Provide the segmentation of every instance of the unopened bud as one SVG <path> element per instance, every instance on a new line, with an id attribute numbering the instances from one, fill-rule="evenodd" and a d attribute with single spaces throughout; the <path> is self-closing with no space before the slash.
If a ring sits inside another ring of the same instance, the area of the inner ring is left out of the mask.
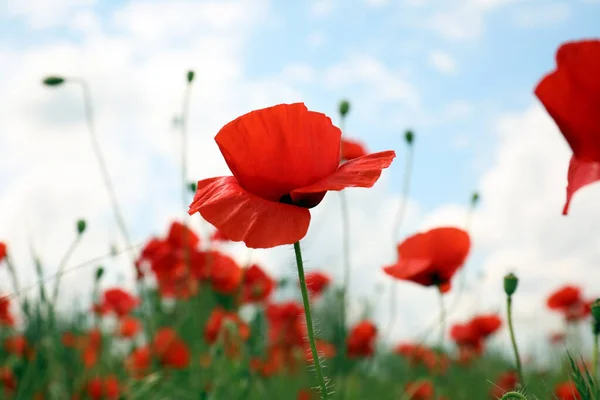
<path id="1" fill-rule="evenodd" d="M 405 133 L 405 140 L 406 142 L 409 146 L 413 144 L 414 140 L 414 132 L 411 130 L 407 130 Z"/>
<path id="2" fill-rule="evenodd" d="M 509 296 L 512 296 L 516 291 L 518 284 L 518 278 L 512 273 L 510 273 L 504 277 L 504 289 L 505 293 Z"/>
<path id="3" fill-rule="evenodd" d="M 288 286 L 289 280 L 287 278 L 283 278 L 279 280 L 277 286 L 280 288 L 284 288 Z"/>
<path id="4" fill-rule="evenodd" d="M 194 193 L 196 192 L 197 188 L 197 184 L 194 182 L 192 182 L 188 184 L 189 190 Z"/>
<path id="5" fill-rule="evenodd" d="M 104 273 L 104 268 L 102 266 L 98 266 L 95 273 L 95 280 L 98 281 L 101 279 Z"/>
<path id="6" fill-rule="evenodd" d="M 45 78 L 42 81 L 44 85 L 49 86 L 58 86 L 64 83 L 65 79 L 63 77 L 57 76 L 49 76 Z"/>
<path id="7" fill-rule="evenodd" d="M 341 117 L 343 118 L 349 113 L 350 109 L 350 103 L 349 101 L 344 99 L 339 104 L 339 112 Z"/>
<path id="8" fill-rule="evenodd" d="M 82 219 L 78 220 L 76 225 L 77 227 L 77 233 L 80 235 L 85 232 L 86 228 L 86 221 Z"/>
<path id="9" fill-rule="evenodd" d="M 194 78 L 195 74 L 193 70 L 189 70 L 187 73 L 187 82 L 190 83 L 194 80 Z"/>
<path id="10" fill-rule="evenodd" d="M 476 206 L 478 204 L 480 197 L 479 193 L 477 192 L 475 192 L 472 194 L 471 201 L 472 206 Z"/>

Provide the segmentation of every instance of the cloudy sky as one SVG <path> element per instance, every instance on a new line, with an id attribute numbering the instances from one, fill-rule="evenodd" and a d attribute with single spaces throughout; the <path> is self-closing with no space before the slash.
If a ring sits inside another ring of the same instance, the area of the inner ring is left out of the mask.
<path id="1" fill-rule="evenodd" d="M 266 0 L 172 1 L 6 0 L 0 6 L 0 241 L 8 242 L 24 286 L 35 282 L 29 249 L 31 244 L 42 258 L 49 277 L 74 237 L 74 220 L 85 217 L 90 228 L 68 265 L 72 266 L 108 252 L 112 242 L 123 248 L 86 132 L 80 88 L 73 84 L 55 89 L 43 88 L 39 80 L 50 73 L 87 79 L 91 88 L 98 135 L 135 244 L 166 231 L 169 221 L 182 215 L 179 163 L 180 134 L 171 121 L 180 113 L 187 69 L 196 70 L 189 119 L 190 180 L 229 173 L 212 138 L 221 126 L 242 113 L 277 103 L 303 101 L 312 109 L 327 113 L 337 122 L 337 103 L 347 97 L 353 106 L 344 133 L 365 142 L 371 151 L 395 149 L 399 157 L 372 190 L 349 190 L 351 236 L 352 290 L 358 312 L 366 297 L 376 303 L 375 319 L 383 326 L 388 320 L 387 280 L 379 267 L 393 261 L 395 252 L 391 221 L 403 200 L 409 205 L 401 236 L 445 223 L 465 227 L 469 199 L 474 189 L 481 193 L 481 203 L 472 220 L 474 249 L 467 266 L 468 288 L 449 317 L 456 322 L 473 313 L 502 310 L 501 276 L 512 270 L 521 277 L 517 314 L 522 331 L 535 322 L 541 332 L 558 326 L 558 320 L 543 310 L 546 293 L 566 282 L 583 285 L 587 296 L 600 295 L 593 290 L 600 282 L 600 187 L 589 186 L 575 196 L 570 217 L 561 217 L 569 149 L 531 92 L 539 79 L 554 67 L 554 52 L 561 42 L 598 35 L 599 0 L 498 0 L 376 0 L 277 2 Z M 339 195 L 331 192 L 317 209 L 304 246 L 308 269 L 325 269 L 340 280 L 342 245 Z M 401 282 L 398 299 L 399 318 L 392 336 L 399 340 L 427 327 L 436 316 L 436 291 Z M 291 248 L 252 252 L 252 256 L 277 276 L 287 276 L 294 272 Z M 401 199 L 406 153 L 402 134 L 409 128 L 416 132 L 414 174 L 409 199 Z M 105 285 L 130 285 L 132 273 L 125 257 L 101 260 L 108 270 Z M 95 263 L 65 276 L 68 293 L 80 297 L 88 290 Z M 242 263 L 249 255 L 241 246 L 228 246 Z M 0 290 L 10 291 L 4 270 L 0 271 Z M 194 226 L 203 231 L 210 229 L 194 217 Z"/>

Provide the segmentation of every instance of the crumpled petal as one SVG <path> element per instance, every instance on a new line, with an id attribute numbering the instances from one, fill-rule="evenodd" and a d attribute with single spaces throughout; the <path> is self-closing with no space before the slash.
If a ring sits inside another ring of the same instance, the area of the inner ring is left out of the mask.
<path id="1" fill-rule="evenodd" d="M 412 259 L 403 259 L 399 260 L 396 264 L 389 266 L 383 268 L 384 272 L 389 275 L 397 279 L 404 280 L 412 278 L 422 273 L 427 271 L 431 264 L 431 259 L 425 258 L 418 259 L 414 258 Z"/>
<path id="2" fill-rule="evenodd" d="M 341 159 L 347 161 L 352 160 L 367 155 L 368 153 L 364 145 L 358 141 L 342 137 L 341 142 Z"/>
<path id="3" fill-rule="evenodd" d="M 269 201 L 254 195 L 242 188 L 234 176 L 205 179 L 198 182 L 196 194 L 189 210 L 190 215 L 197 212 L 233 241 L 242 241 L 250 248 L 268 248 L 286 244 L 292 244 L 300 240 L 306 235 L 310 221 L 310 213 L 308 209 L 286 204 Z"/>
<path id="4" fill-rule="evenodd" d="M 573 196 L 578 190 L 588 185 L 600 180 L 600 162 L 584 161 L 572 156 L 569 166 L 568 175 L 568 180 L 566 200 L 563 210 L 563 215 L 567 215 L 569 210 L 570 203 Z"/>
<path id="5" fill-rule="evenodd" d="M 337 170 L 340 160 L 340 145 L 341 131 L 333 125 L 330 118 L 323 114 L 309 111 L 303 103 L 282 104 L 248 113 L 230 122 L 220 130 L 215 139 L 229 167 L 239 183 L 243 188 L 259 197 L 276 202 L 296 188 L 307 186 L 328 176 Z"/>
<path id="6" fill-rule="evenodd" d="M 294 202 L 299 202 L 307 195 L 314 193 L 322 193 L 328 191 L 339 191 L 349 187 L 360 187 L 367 188 L 372 187 L 379 178 L 383 169 L 389 167 L 392 161 L 395 157 L 395 151 L 385 151 L 383 152 L 373 153 L 363 157 L 356 158 L 341 165 L 337 171 L 318 182 L 311 185 L 294 190 L 290 193 L 291 197 Z"/>

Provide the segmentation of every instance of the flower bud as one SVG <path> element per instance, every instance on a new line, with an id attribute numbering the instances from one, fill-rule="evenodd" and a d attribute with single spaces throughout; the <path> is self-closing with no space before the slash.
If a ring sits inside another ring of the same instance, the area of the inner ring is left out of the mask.
<path id="1" fill-rule="evenodd" d="M 478 192 L 474 192 L 472 195 L 471 202 L 472 206 L 474 206 L 478 204 L 480 197 L 480 196 Z"/>
<path id="2" fill-rule="evenodd" d="M 512 296 L 516 291 L 518 284 L 518 278 L 512 273 L 510 273 L 504 277 L 504 289 L 505 293 L 509 296 Z"/>
<path id="3" fill-rule="evenodd" d="M 187 73 L 187 82 L 189 83 L 193 82 L 195 74 L 193 70 L 189 70 Z"/>
<path id="4" fill-rule="evenodd" d="M 414 132 L 411 130 L 407 130 L 405 133 L 405 140 L 406 142 L 409 146 L 413 144 L 414 140 Z"/>
<path id="5" fill-rule="evenodd" d="M 339 104 L 339 112 L 341 117 L 343 118 L 349 113 L 350 109 L 350 105 L 349 101 L 344 99 Z"/>
<path id="6" fill-rule="evenodd" d="M 77 233 L 80 235 L 85 232 L 86 228 L 86 221 L 82 219 L 78 220 L 76 225 L 77 229 Z"/>
<path id="7" fill-rule="evenodd" d="M 197 184 L 195 182 L 191 182 L 188 184 L 189 190 L 193 193 L 195 193 L 197 189 Z"/>
<path id="8" fill-rule="evenodd" d="M 98 266 L 95 273 L 95 280 L 98 281 L 100 280 L 104 273 L 104 268 L 102 266 Z"/>
<path id="9" fill-rule="evenodd" d="M 49 76 L 45 78 L 42 81 L 44 85 L 49 86 L 58 86 L 64 83 L 65 79 L 63 77 L 57 76 Z"/>

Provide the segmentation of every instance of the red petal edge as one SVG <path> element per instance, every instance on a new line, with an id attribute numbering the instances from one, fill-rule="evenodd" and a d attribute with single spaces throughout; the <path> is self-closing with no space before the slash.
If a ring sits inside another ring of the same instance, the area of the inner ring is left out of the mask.
<path id="1" fill-rule="evenodd" d="M 569 209 L 570 203 L 573 196 L 578 190 L 590 184 L 600 180 L 600 163 L 591 161 L 584 161 L 573 156 L 570 161 L 568 172 L 568 183 L 566 191 L 567 192 L 566 201 L 562 214 L 567 216 Z"/>
<path id="2" fill-rule="evenodd" d="M 197 191 L 188 212 L 191 215 L 198 211 L 208 221 L 233 241 L 242 241 L 250 248 L 269 248 L 281 245 L 292 244 L 300 240 L 306 235 L 310 221 L 310 213 L 307 209 L 291 205 L 269 201 L 256 196 L 244 190 L 233 176 L 206 179 L 198 182 Z"/>

